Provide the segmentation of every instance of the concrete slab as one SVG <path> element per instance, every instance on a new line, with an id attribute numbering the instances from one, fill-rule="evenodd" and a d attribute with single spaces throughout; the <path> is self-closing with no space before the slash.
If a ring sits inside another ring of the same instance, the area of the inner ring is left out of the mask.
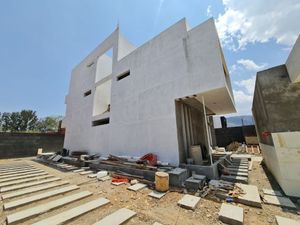
<path id="1" fill-rule="evenodd" d="M 97 176 L 97 174 L 90 174 L 89 173 L 88 178 L 96 178 Z"/>
<path id="2" fill-rule="evenodd" d="M 244 217 L 243 212 L 243 208 L 236 206 L 223 203 L 219 212 L 219 219 L 223 222 L 227 224 L 234 225 L 242 225 L 243 223 Z"/>
<path id="3" fill-rule="evenodd" d="M 270 189 L 263 189 L 263 193 L 266 195 L 280 196 L 281 198 L 283 196 L 281 192 L 282 191 Z"/>
<path id="4" fill-rule="evenodd" d="M 112 185 L 119 186 L 127 183 L 125 182 L 111 182 Z"/>
<path id="5" fill-rule="evenodd" d="M 187 194 L 185 195 L 184 195 L 182 199 L 178 201 L 178 205 L 182 206 L 181 207 L 194 210 L 196 207 L 201 198 L 199 197 L 198 197 L 191 195 Z"/>
<path id="6" fill-rule="evenodd" d="M 132 185 L 126 188 L 129 190 L 136 191 L 138 191 L 148 186 L 146 184 L 138 183 L 133 185 Z"/>
<path id="7" fill-rule="evenodd" d="M 92 171 L 85 171 L 78 173 L 81 175 L 85 175 L 92 174 L 94 172 Z"/>
<path id="8" fill-rule="evenodd" d="M 163 192 L 153 191 L 151 192 L 147 195 L 157 199 L 161 199 L 162 197 L 166 195 L 167 192 Z"/>
<path id="9" fill-rule="evenodd" d="M 230 176 L 236 176 L 240 177 L 240 176 L 244 177 L 248 177 L 248 173 L 244 172 L 234 171 L 236 172 L 230 172 Z"/>
<path id="10" fill-rule="evenodd" d="M 44 179 L 52 177 L 55 177 L 52 175 L 44 175 L 40 176 L 34 177 L 23 179 L 11 181 L 0 183 L 0 188 L 13 185 L 18 184 L 25 183 L 31 181 Z"/>
<path id="11" fill-rule="evenodd" d="M 6 178 L 0 179 L 0 183 L 11 181 L 16 180 L 28 178 L 33 177 L 40 176 L 48 174 L 47 172 L 40 172 L 38 173 L 23 175 L 16 176 L 15 174 L 15 176 Z"/>
<path id="12" fill-rule="evenodd" d="M 295 204 L 288 198 L 286 197 L 274 196 L 268 195 L 264 195 L 264 197 L 263 198 L 265 203 L 268 204 L 275 205 L 283 207 L 291 208 L 295 209 L 297 208 Z"/>
<path id="13" fill-rule="evenodd" d="M 86 213 L 95 209 L 103 206 L 109 203 L 110 201 L 107 199 L 103 198 L 99 198 L 99 199 L 94 200 L 84 204 L 82 204 L 79 206 L 63 212 L 59 214 L 52 216 L 33 224 L 34 225 L 58 225 L 66 222 L 70 220 Z"/>
<path id="14" fill-rule="evenodd" d="M 237 169 L 241 169 L 248 170 L 249 169 L 248 166 L 238 166 L 230 165 L 226 168 Z"/>
<path id="15" fill-rule="evenodd" d="M 0 170 L 0 174 L 8 172 L 20 171 L 34 169 L 34 167 L 30 166 L 25 166 L 27 167 L 14 168 L 6 169 L 2 169 Z"/>
<path id="16" fill-rule="evenodd" d="M 58 187 L 70 183 L 66 181 L 62 181 L 64 182 L 56 183 L 52 183 L 36 187 L 29 188 L 20 190 L 21 191 L 17 191 L 10 193 L 4 194 L 1 196 L 3 200 L 12 198 L 28 194 L 33 193 L 40 191 L 49 189 L 54 187 Z"/>
<path id="17" fill-rule="evenodd" d="M 71 195 L 52 201 L 43 204 L 27 209 L 8 215 L 6 221 L 7 219 L 7 224 L 10 224 L 23 221 L 23 220 L 28 219 L 36 215 L 38 215 L 54 209 L 65 205 L 69 203 L 74 202 L 76 201 L 92 195 L 92 193 L 88 191 L 84 191 Z"/>
<path id="18" fill-rule="evenodd" d="M 244 169 L 232 168 L 227 168 L 228 171 L 233 172 L 239 172 L 248 173 L 248 169 Z"/>
<path id="19" fill-rule="evenodd" d="M 231 182 L 235 182 L 247 184 L 248 182 L 248 178 L 243 176 L 237 176 L 225 175 L 221 175 L 220 179 L 223 180 Z"/>
<path id="20" fill-rule="evenodd" d="M 156 222 L 154 223 L 152 224 L 154 225 L 163 225 L 163 224 Z"/>
<path id="21" fill-rule="evenodd" d="M 4 204 L 3 207 L 5 210 L 10 209 L 24 205 L 34 202 L 44 199 L 61 194 L 69 192 L 74 190 L 79 189 L 79 186 L 73 185 L 71 185 L 69 186 L 54 190 L 45 192 L 43 193 L 27 197 L 13 201 L 9 202 Z"/>
<path id="22" fill-rule="evenodd" d="M 137 214 L 133 211 L 126 208 L 122 208 L 109 215 L 105 217 L 99 221 L 93 224 L 94 225 L 120 225 L 124 223 L 130 219 Z"/>
<path id="23" fill-rule="evenodd" d="M 32 170 L 19 171 L 11 172 L 0 174 L 0 177 L 1 179 L 4 178 L 12 177 L 18 175 L 22 175 L 20 174 L 24 175 L 34 173 L 44 172 L 44 170 L 36 169 L 30 169 Z"/>
<path id="24" fill-rule="evenodd" d="M 251 185 L 249 185 L 237 183 L 236 185 L 242 189 L 245 194 L 237 198 L 238 202 L 239 202 L 246 205 L 253 206 L 261 208 L 261 201 L 257 186 Z"/>
<path id="25" fill-rule="evenodd" d="M 279 216 L 275 216 L 277 225 L 300 225 L 300 221 L 298 221 L 291 219 Z"/>
<path id="26" fill-rule="evenodd" d="M 109 176 L 104 176 L 106 177 L 102 177 L 97 180 L 103 181 L 106 181 L 111 179 L 111 177 Z"/>
<path id="27" fill-rule="evenodd" d="M 12 191 L 24 188 L 38 185 L 48 183 L 55 181 L 61 180 L 61 178 L 55 177 L 53 178 L 47 179 L 39 181 L 30 182 L 22 184 L 5 187 L 2 187 L 0 190 L 0 192 L 3 192 Z"/>
<path id="28" fill-rule="evenodd" d="M 81 169 L 83 168 L 75 170 L 72 172 L 77 173 L 85 171 L 85 169 Z"/>

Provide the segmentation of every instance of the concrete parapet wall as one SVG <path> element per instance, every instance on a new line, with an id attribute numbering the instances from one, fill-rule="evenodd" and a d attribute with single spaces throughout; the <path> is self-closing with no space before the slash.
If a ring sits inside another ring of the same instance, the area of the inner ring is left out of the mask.
<path id="1" fill-rule="evenodd" d="M 0 158 L 7 158 L 26 157 L 33 156 L 37 154 L 37 148 L 43 148 L 43 152 L 55 152 L 60 150 L 63 148 L 64 136 L 63 134 L 53 133 L 48 133 L 50 134 L 44 133 L 0 133 Z"/>

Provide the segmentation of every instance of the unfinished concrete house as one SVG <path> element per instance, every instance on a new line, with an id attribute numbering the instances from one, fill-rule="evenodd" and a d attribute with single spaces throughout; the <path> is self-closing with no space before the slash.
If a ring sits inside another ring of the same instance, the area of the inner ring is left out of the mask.
<path id="1" fill-rule="evenodd" d="M 175 165 L 186 162 L 188 158 L 193 158 L 193 154 L 198 154 L 200 158 L 200 163 L 209 162 L 209 150 L 214 144 L 213 126 L 211 116 L 235 112 L 235 107 L 229 75 L 213 19 L 208 20 L 192 29 L 188 27 L 186 20 L 182 19 L 140 47 L 136 48 L 123 37 L 118 28 L 105 40 L 99 45 L 78 65 L 73 70 L 68 94 L 66 98 L 66 115 L 63 122 L 66 131 L 64 147 L 72 151 L 79 150 L 87 150 L 90 154 L 97 153 L 104 157 L 110 154 L 122 156 L 141 156 L 150 152 L 158 155 L 158 160 Z M 191 146 L 198 146 L 198 150 Z"/>
<path id="2" fill-rule="evenodd" d="M 283 190 L 287 195 L 300 197 L 300 112 L 300 39 L 299 36 L 285 64 L 268 69 L 257 73 L 253 103 L 252 109 L 255 120 L 257 132 L 265 163 L 280 185 Z"/>

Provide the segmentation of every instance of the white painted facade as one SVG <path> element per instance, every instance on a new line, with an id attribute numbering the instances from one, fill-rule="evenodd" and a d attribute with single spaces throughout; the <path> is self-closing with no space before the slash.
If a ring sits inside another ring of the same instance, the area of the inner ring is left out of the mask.
<path id="1" fill-rule="evenodd" d="M 66 129 L 64 147 L 72 151 L 77 150 L 86 150 L 92 153 L 100 153 L 103 157 L 109 154 L 133 156 L 139 156 L 151 152 L 158 155 L 159 160 L 169 162 L 175 165 L 179 164 L 179 150 L 175 102 L 187 97 L 195 99 L 201 106 L 202 96 L 209 114 L 223 114 L 235 112 L 234 102 L 228 72 L 213 19 L 208 20 L 193 29 L 189 29 L 184 18 L 172 26 L 138 48 L 130 44 L 120 33 L 119 27 L 80 63 L 73 70 L 68 94 L 65 99 L 67 107 L 63 125 Z M 112 58 L 104 54 L 112 48 Z M 94 126 L 98 123 L 108 122 L 109 117 L 109 124 Z M 119 79 L 123 75 L 130 71 L 130 75 Z"/>

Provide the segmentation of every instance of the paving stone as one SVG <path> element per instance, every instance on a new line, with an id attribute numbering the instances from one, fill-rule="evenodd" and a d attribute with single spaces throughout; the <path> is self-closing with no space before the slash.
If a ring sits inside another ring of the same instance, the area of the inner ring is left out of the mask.
<path id="1" fill-rule="evenodd" d="M 125 182 L 111 182 L 112 185 L 119 186 L 127 183 Z"/>
<path id="2" fill-rule="evenodd" d="M 0 192 L 3 192 L 12 191 L 24 188 L 38 185 L 47 183 L 55 181 L 61 180 L 61 178 L 55 177 L 53 178 L 47 179 L 39 181 L 30 182 L 22 184 L 5 187 L 2 187 L 0 190 Z"/>
<path id="3" fill-rule="evenodd" d="M 106 177 L 102 177 L 97 180 L 103 181 L 106 181 L 111 179 L 111 177 L 109 176 L 104 176 Z"/>
<path id="4" fill-rule="evenodd" d="M 6 178 L 0 179 L 0 183 L 11 181 L 16 180 L 28 178 L 33 177 L 44 175 L 49 174 L 46 172 L 40 172 L 38 173 L 33 174 L 21 175 L 18 176 L 16 174 L 15 176 Z"/>
<path id="5" fill-rule="evenodd" d="M 137 214 L 133 211 L 126 208 L 122 208 L 109 215 L 105 217 L 99 221 L 93 224 L 94 225 L 120 225 L 124 223 L 130 219 Z"/>
<path id="6" fill-rule="evenodd" d="M 75 173 L 77 173 L 85 171 L 85 169 L 78 169 L 73 171 Z"/>
<path id="7" fill-rule="evenodd" d="M 66 181 L 62 181 L 64 182 L 56 183 L 52 183 L 41 186 L 29 188 L 20 190 L 21 191 L 17 191 L 10 193 L 4 194 L 2 195 L 2 199 L 7 199 L 16 197 L 36 192 L 43 190 L 46 190 L 54 187 L 58 187 L 70 183 Z"/>
<path id="8" fill-rule="evenodd" d="M 6 178 L 13 177 L 17 175 L 21 175 L 19 176 L 24 175 L 33 174 L 37 173 L 44 172 L 44 170 L 37 169 L 33 169 L 33 170 L 26 171 L 16 172 L 9 173 L 0 175 L 0 179 Z"/>
<path id="9" fill-rule="evenodd" d="M 296 209 L 297 208 L 295 204 L 288 198 L 286 197 L 274 196 L 268 195 L 264 195 L 264 199 L 263 197 L 265 203 L 268 204 L 280 206 L 285 207 Z"/>
<path id="10" fill-rule="evenodd" d="M 223 222 L 227 224 L 234 225 L 242 225 L 243 223 L 244 217 L 243 212 L 243 208 L 236 206 L 223 203 L 221 206 L 221 208 L 219 214 L 219 219 Z"/>
<path id="11" fill-rule="evenodd" d="M 146 187 L 147 185 L 146 184 L 138 183 L 137 184 L 129 186 L 130 187 L 127 187 L 128 190 L 137 191 L 142 189 Z"/>
<path id="12" fill-rule="evenodd" d="M 27 197 L 13 201 L 6 203 L 3 206 L 5 210 L 17 207 L 31 203 L 37 201 L 44 199 L 61 194 L 72 191 L 80 188 L 78 187 L 80 186 L 73 185 L 71 185 L 69 186 L 54 190 L 45 192 L 43 193 Z"/>
<path id="13" fill-rule="evenodd" d="M 257 186 L 253 185 L 249 185 L 237 183 L 236 185 L 242 189 L 245 194 L 240 196 L 237 198 L 238 202 L 242 203 L 243 204 L 257 207 L 261 208 L 261 201 Z"/>
<path id="14" fill-rule="evenodd" d="M 93 178 L 97 177 L 97 174 L 90 174 L 89 173 L 88 178 Z"/>
<path id="15" fill-rule="evenodd" d="M 71 209 L 63 212 L 59 214 L 52 216 L 33 224 L 34 225 L 58 225 L 60 224 L 65 223 L 70 220 L 86 213 L 100 207 L 105 205 L 109 203 L 110 201 L 107 199 L 103 198 L 99 198 L 99 199 L 94 200 Z M 106 225 L 109 225 L 109 223 L 106 223 Z"/>
<path id="16" fill-rule="evenodd" d="M 298 221 L 291 219 L 279 216 L 275 216 L 277 224 L 278 225 L 300 225 L 300 221 Z"/>
<path id="17" fill-rule="evenodd" d="M 283 196 L 281 192 L 282 191 L 270 189 L 263 189 L 263 193 L 266 195 L 281 196 L 279 197 Z"/>
<path id="18" fill-rule="evenodd" d="M 152 224 L 154 225 L 163 225 L 163 224 L 156 222 L 154 223 Z"/>
<path id="19" fill-rule="evenodd" d="M 76 201 L 92 195 L 92 193 L 88 191 L 84 191 L 71 195 L 52 201 L 43 204 L 14 213 L 7 216 L 7 224 L 10 224 L 22 221 L 29 218 L 33 217 L 33 216 L 41 214 L 51 210 L 65 205 L 69 203 L 74 202 Z"/>
<path id="20" fill-rule="evenodd" d="M 191 209 L 193 209 L 193 211 L 196 207 L 201 198 L 199 197 L 198 197 L 191 195 L 187 194 L 185 195 L 184 195 L 182 199 L 178 201 L 178 205 L 179 205 L 184 208 Z"/>
<path id="21" fill-rule="evenodd" d="M 151 192 L 147 195 L 157 199 L 161 199 L 162 197 L 166 195 L 167 192 L 163 192 L 153 191 Z"/>
<path id="22" fill-rule="evenodd" d="M 0 183 L 0 187 L 2 188 L 3 187 L 9 186 L 17 184 L 24 183 L 31 181 L 43 179 L 49 178 L 54 176 L 52 175 L 44 175 L 40 176 L 34 177 L 23 179 L 11 181 Z"/>

